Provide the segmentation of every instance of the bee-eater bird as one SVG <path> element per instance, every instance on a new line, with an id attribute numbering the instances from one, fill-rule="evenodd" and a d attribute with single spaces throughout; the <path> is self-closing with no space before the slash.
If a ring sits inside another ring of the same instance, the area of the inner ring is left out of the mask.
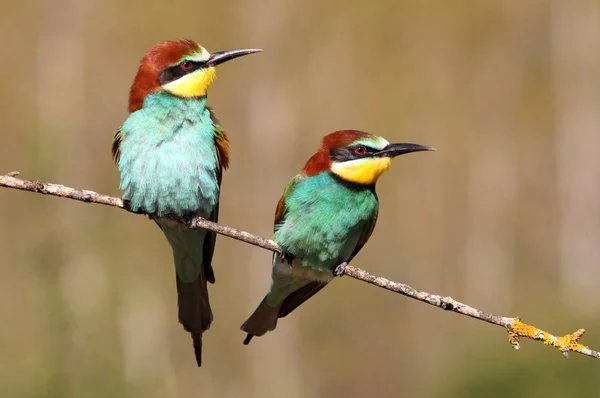
<path id="1" fill-rule="evenodd" d="M 272 264 L 272 279 L 269 290 L 255 311 L 240 328 L 248 334 L 243 344 L 248 344 L 253 336 L 260 336 L 275 329 L 278 319 L 286 316 L 328 284 L 335 276 L 342 275 L 346 266 L 356 255 L 366 243 L 374 230 L 378 214 L 378 200 L 375 190 L 376 181 L 390 166 L 393 157 L 412 152 L 434 150 L 426 146 L 403 143 L 391 144 L 383 138 L 362 131 L 344 130 L 327 135 L 323 140 L 322 146 L 308 161 L 301 172 L 290 181 L 276 207 L 273 239 L 285 250 L 285 255 L 274 254 Z"/>
<path id="2" fill-rule="evenodd" d="M 142 58 L 129 95 L 129 116 L 114 137 L 112 145 L 113 156 L 120 172 L 120 186 L 131 210 L 149 214 L 162 230 L 171 246 L 175 263 L 179 321 L 191 335 L 197 364 L 201 366 L 202 333 L 209 328 L 213 318 L 208 295 L 207 282 L 215 283 L 212 263 L 216 234 L 205 230 L 193 230 L 167 217 L 172 216 L 182 219 L 198 216 L 217 222 L 222 171 L 229 165 L 229 144 L 227 134 L 220 125 L 212 109 L 207 106 L 207 91 L 215 77 L 215 66 L 241 56 L 261 51 L 257 49 L 243 49 L 211 53 L 195 42 L 190 40 L 162 41 Z"/>

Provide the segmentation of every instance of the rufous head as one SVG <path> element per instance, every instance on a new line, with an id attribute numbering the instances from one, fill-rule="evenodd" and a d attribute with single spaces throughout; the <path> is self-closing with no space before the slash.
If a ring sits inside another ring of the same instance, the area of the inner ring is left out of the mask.
<path id="1" fill-rule="evenodd" d="M 130 91 L 129 102 L 129 111 L 134 112 L 142 108 L 144 100 L 149 94 L 160 90 L 164 90 L 176 96 L 185 98 L 206 96 L 208 88 L 216 76 L 215 66 L 219 64 L 241 56 L 263 51 L 259 49 L 250 49 L 232 50 L 210 53 L 203 47 L 191 40 L 175 40 L 171 41 L 163 41 L 150 50 L 142 59 Z"/>
<path id="2" fill-rule="evenodd" d="M 303 169 L 303 173 L 309 176 L 313 176 L 325 171 L 331 172 L 343 180 L 353 183 L 364 185 L 374 185 L 380 176 L 390 167 L 392 158 L 403 154 L 420 151 L 430 151 L 435 149 L 426 146 L 406 143 L 391 144 L 382 137 L 373 135 L 366 132 L 354 130 L 340 130 L 332 133 L 324 137 L 321 146 L 315 155 L 310 158 Z"/>

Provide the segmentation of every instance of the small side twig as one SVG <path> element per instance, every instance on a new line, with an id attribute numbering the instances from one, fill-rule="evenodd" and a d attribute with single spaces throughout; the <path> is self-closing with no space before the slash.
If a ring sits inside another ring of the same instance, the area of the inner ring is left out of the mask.
<path id="1" fill-rule="evenodd" d="M 566 358 L 571 351 L 595 358 L 600 360 L 600 352 L 593 350 L 579 342 L 585 332 L 582 328 L 573 333 L 558 337 L 534 326 L 523 323 L 519 317 L 507 317 L 491 314 L 462 303 L 451 298 L 416 290 L 408 285 L 377 276 L 359 268 L 348 265 L 343 270 L 344 274 L 356 279 L 437 307 L 495 325 L 504 327 L 508 331 L 509 341 L 514 349 L 520 349 L 519 338 L 523 337 L 539 341 L 557 348 Z M 88 203 L 96 203 L 119 208 L 132 212 L 122 199 L 101 194 L 93 191 L 76 189 L 57 184 L 45 183 L 35 180 L 25 180 L 14 177 L 20 173 L 15 171 L 0 177 L 0 187 L 4 187 L 72 199 Z M 247 243 L 278 253 L 283 254 L 285 250 L 275 242 L 235 228 L 215 223 L 199 217 L 190 221 L 178 220 L 192 229 L 202 228 Z"/>

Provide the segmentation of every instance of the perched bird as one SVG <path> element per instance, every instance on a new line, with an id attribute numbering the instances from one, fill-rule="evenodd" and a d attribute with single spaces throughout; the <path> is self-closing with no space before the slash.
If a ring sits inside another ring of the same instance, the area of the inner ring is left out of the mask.
<path id="1" fill-rule="evenodd" d="M 283 256 L 275 252 L 272 263 L 272 280 L 269 290 L 255 311 L 240 328 L 248 334 L 243 344 L 248 344 L 253 336 L 260 336 L 275 329 L 278 319 L 286 316 L 328 284 L 335 276 L 342 275 L 346 266 L 367 242 L 374 229 L 378 214 L 378 200 L 375 190 L 376 181 L 390 166 L 393 157 L 412 152 L 434 150 L 426 146 L 402 143 L 391 144 L 383 138 L 362 131 L 344 130 L 327 135 L 323 140 L 322 146 L 308 161 L 301 172 L 290 181 L 278 203 L 275 214 L 273 240 L 283 247 L 285 252 Z"/>
<path id="2" fill-rule="evenodd" d="M 222 171 L 229 165 L 229 144 L 227 135 L 220 125 L 213 111 L 207 105 L 207 91 L 215 76 L 215 66 L 241 56 L 261 51 L 257 49 L 243 49 L 211 53 L 195 42 L 190 40 L 162 41 L 142 58 L 129 95 L 129 116 L 114 137 L 112 145 L 113 156 L 120 172 L 120 187 L 123 191 L 123 197 L 133 211 L 147 213 L 161 228 L 172 248 L 175 263 L 179 321 L 192 336 L 197 365 L 201 366 L 202 333 L 209 328 L 213 318 L 207 290 L 207 282 L 215 283 L 212 261 L 216 237 L 215 233 L 202 230 L 193 230 L 167 217 L 173 216 L 183 219 L 199 216 L 217 222 Z"/>

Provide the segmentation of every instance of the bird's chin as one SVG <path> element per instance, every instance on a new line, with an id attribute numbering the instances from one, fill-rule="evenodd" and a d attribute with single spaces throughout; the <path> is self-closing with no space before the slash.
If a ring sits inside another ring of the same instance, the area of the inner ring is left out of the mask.
<path id="1" fill-rule="evenodd" d="M 216 77 L 216 71 L 214 67 L 207 67 L 209 68 L 202 69 L 184 76 L 163 86 L 163 89 L 172 94 L 179 97 L 185 98 L 198 97 L 202 97 L 206 96 L 208 89 Z"/>
<path id="2" fill-rule="evenodd" d="M 375 184 L 381 175 L 390 167 L 392 160 L 388 157 L 383 157 L 379 158 L 367 158 L 341 162 L 334 162 L 331 167 L 331 171 L 336 175 L 344 180 L 353 183 L 365 185 L 370 185 Z"/>

